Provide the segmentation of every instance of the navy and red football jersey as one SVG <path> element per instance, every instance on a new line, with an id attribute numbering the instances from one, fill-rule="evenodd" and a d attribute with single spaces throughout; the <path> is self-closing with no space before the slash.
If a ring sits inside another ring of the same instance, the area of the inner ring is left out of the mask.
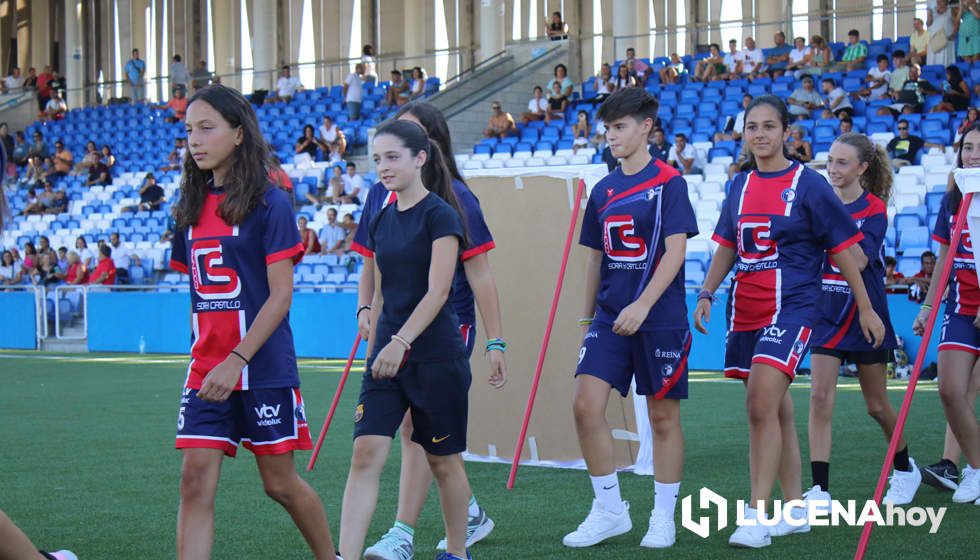
<path id="1" fill-rule="evenodd" d="M 972 246 L 972 240 L 967 224 L 964 224 L 958 247 L 953 250 L 953 268 L 950 276 L 948 294 L 946 298 L 946 312 L 975 317 L 980 307 L 980 290 Z M 955 214 L 949 210 L 949 203 L 950 193 L 946 193 L 942 200 L 934 228 L 932 238 L 938 242 L 948 247 L 951 241 L 951 232 L 955 223 Z"/>
<path id="2" fill-rule="evenodd" d="M 612 324 L 623 309 L 636 300 L 648 284 L 665 251 L 665 237 L 681 233 L 693 238 L 698 232 L 696 218 L 689 199 L 686 182 L 675 169 L 654 158 L 644 169 L 633 175 L 625 175 L 619 167 L 598 182 L 591 191 L 584 215 L 579 244 L 603 252 L 595 320 Z M 682 268 L 650 311 L 640 330 L 663 328 L 679 328 L 687 325 L 687 310 L 684 289 L 684 272 Z"/>
<path id="3" fill-rule="evenodd" d="M 869 261 L 861 275 L 873 308 L 885 325 L 886 333 L 880 349 L 891 349 L 897 347 L 897 343 L 889 316 L 884 281 L 885 276 L 883 247 L 887 223 L 887 212 L 885 203 L 866 190 L 859 198 L 845 206 L 863 236 L 860 246 Z M 864 339 L 857 316 L 857 306 L 849 286 L 830 256 L 826 256 L 824 263 L 822 281 L 822 294 L 820 304 L 821 317 L 814 330 L 813 346 L 850 351 L 872 351 L 876 349 Z"/>
<path id="4" fill-rule="evenodd" d="M 723 206 L 713 240 L 736 251 L 735 277 L 729 302 L 730 331 L 753 331 L 781 321 L 812 326 L 817 319 L 824 251 L 835 254 L 860 241 L 862 235 L 827 181 L 816 172 L 794 161 L 787 169 L 777 172 L 748 171 L 736 176 Z"/>
<path id="5" fill-rule="evenodd" d="M 467 231 L 468 243 L 463 251 L 455 273 L 452 293 L 449 301 L 462 324 L 472 325 L 475 321 L 474 295 L 466 279 L 463 262 L 475 256 L 488 252 L 494 248 L 495 244 L 484 217 L 478 199 L 463 182 L 453 179 L 453 186 L 460 207 L 465 215 L 465 226 Z M 397 200 L 396 194 L 387 189 L 378 181 L 370 189 L 362 209 L 361 217 L 352 242 L 352 249 L 368 258 L 374 258 L 374 249 L 372 245 L 368 226 L 376 215 L 385 207 Z"/>
<path id="6" fill-rule="evenodd" d="M 245 336 L 270 294 L 266 265 L 289 258 L 294 264 L 300 261 L 304 252 L 288 194 L 270 185 L 263 200 L 240 225 L 228 225 L 218 214 L 218 208 L 225 195 L 220 189 L 212 189 L 205 200 L 200 216 L 195 225 L 177 231 L 173 239 L 170 267 L 191 276 L 192 334 L 191 358 L 186 385 L 189 389 L 199 389 L 206 375 L 226 358 Z M 264 344 L 243 369 L 236 390 L 299 386 L 294 344 L 287 314 Z"/>

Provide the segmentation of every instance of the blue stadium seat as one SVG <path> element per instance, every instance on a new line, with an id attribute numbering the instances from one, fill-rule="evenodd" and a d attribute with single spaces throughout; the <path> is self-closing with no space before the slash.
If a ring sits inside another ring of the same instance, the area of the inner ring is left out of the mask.
<path id="1" fill-rule="evenodd" d="M 900 232 L 909 228 L 918 227 L 923 225 L 919 215 L 914 213 L 900 213 L 894 216 L 893 224 L 896 230 Z"/>
<path id="2" fill-rule="evenodd" d="M 921 263 L 919 257 L 907 257 L 903 256 L 898 259 L 896 270 L 907 277 L 913 276 L 919 272 L 921 268 Z"/>
<path id="3" fill-rule="evenodd" d="M 907 248 L 924 247 L 929 247 L 929 232 L 927 228 L 922 226 L 908 228 L 903 230 L 899 230 L 899 237 L 898 250 L 902 251 Z"/>
<path id="4" fill-rule="evenodd" d="M 935 214 L 939 212 L 941 206 L 941 202 L 945 192 L 928 192 L 925 196 L 925 201 L 928 213 L 931 214 Z"/>

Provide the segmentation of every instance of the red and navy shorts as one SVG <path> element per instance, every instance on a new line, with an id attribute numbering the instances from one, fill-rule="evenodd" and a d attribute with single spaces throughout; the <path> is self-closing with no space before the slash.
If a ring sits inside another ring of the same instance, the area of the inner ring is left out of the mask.
<path id="1" fill-rule="evenodd" d="M 779 322 L 763 328 L 751 331 L 731 331 L 727 332 L 724 371 L 726 377 L 740 379 L 748 379 L 752 365 L 757 363 L 771 366 L 787 375 L 791 382 L 795 377 L 797 366 L 806 354 L 811 335 L 811 329 L 802 325 Z"/>
<path id="2" fill-rule="evenodd" d="M 198 389 L 185 388 L 182 394 L 177 425 L 176 449 L 203 448 L 222 449 L 226 455 L 234 457 L 240 443 L 257 455 L 276 455 L 298 450 L 312 450 L 312 443 L 305 415 L 302 398 L 298 388 L 275 388 L 234 391 L 228 399 L 220 403 L 205 402 L 197 397 Z"/>
<path id="3" fill-rule="evenodd" d="M 688 360 L 692 339 L 690 329 L 660 329 L 648 331 L 639 331 L 630 336 L 621 336 L 614 333 L 611 324 L 595 321 L 585 336 L 580 351 L 575 375 L 589 375 L 606 381 L 625 397 L 630 389 L 631 380 L 635 378 L 637 394 L 652 396 L 656 399 L 686 399 L 688 395 Z"/>
<path id="4" fill-rule="evenodd" d="M 938 351 L 960 351 L 970 353 L 974 355 L 980 355 L 980 331 L 973 324 L 974 317 L 955 313 L 946 313 L 943 320 Z"/>

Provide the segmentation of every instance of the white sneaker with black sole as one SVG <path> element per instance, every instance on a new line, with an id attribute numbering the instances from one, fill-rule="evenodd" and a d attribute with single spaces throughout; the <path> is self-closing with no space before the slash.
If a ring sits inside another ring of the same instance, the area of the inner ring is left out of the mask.
<path id="1" fill-rule="evenodd" d="M 592 508 L 585 520 L 580 524 L 576 530 L 566 535 L 563 539 L 563 545 L 574 548 L 580 548 L 592 546 L 610 538 L 627 533 L 633 528 L 629 512 L 629 502 L 623 502 L 623 510 L 619 514 L 605 510 L 597 500 L 593 500 Z"/>

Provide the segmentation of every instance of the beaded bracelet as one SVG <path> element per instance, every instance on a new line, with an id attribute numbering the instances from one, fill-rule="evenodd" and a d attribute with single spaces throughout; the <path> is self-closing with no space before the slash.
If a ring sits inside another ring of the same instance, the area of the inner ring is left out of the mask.
<path id="1" fill-rule="evenodd" d="M 488 340 L 485 346 L 485 352 L 488 352 L 492 350 L 498 350 L 502 352 L 506 352 L 507 345 L 503 338 L 495 338 Z"/>
<path id="2" fill-rule="evenodd" d="M 703 299 L 709 299 L 712 303 L 715 301 L 715 297 L 710 291 L 706 290 L 701 290 L 698 295 L 697 299 L 699 301 Z"/>
<path id="3" fill-rule="evenodd" d="M 578 325 L 581 326 L 590 326 L 594 323 L 594 318 L 592 317 L 583 317 L 578 320 Z"/>

